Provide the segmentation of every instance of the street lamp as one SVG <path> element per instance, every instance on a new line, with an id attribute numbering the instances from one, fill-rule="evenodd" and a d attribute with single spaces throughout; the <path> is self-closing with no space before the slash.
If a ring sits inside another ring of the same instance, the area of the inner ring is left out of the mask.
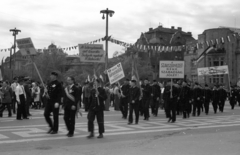
<path id="1" fill-rule="evenodd" d="M 104 21 L 105 17 L 106 14 L 106 29 L 105 44 L 105 48 L 106 52 L 105 59 L 105 70 L 107 70 L 108 66 L 108 16 L 112 17 L 115 12 L 111 10 L 110 10 L 107 8 L 106 10 L 102 10 L 101 9 L 100 14 L 102 13 L 103 14 L 102 18 Z"/>
<path id="2" fill-rule="evenodd" d="M 16 35 L 20 32 L 22 31 L 20 30 L 19 30 L 15 28 L 14 29 L 10 29 L 10 32 L 14 33 L 12 34 L 14 37 L 14 46 L 13 44 L 14 54 L 13 53 L 14 57 L 15 59 L 16 46 Z M 11 60 L 11 56 L 10 55 L 10 60 Z M 11 64 L 11 63 L 10 61 L 10 66 Z M 13 72 L 12 75 L 13 77 Z M 17 60 L 13 60 L 15 61 Z M 11 54 L 12 56 L 12 53 Z"/>

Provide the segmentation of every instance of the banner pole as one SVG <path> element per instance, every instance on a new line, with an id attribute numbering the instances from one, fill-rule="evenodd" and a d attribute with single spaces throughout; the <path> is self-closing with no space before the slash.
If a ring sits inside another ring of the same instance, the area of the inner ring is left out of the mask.
<path id="1" fill-rule="evenodd" d="M 173 85 L 173 79 L 171 77 L 171 98 L 173 98 L 173 93 L 172 95 L 173 89 L 172 91 Z"/>
<path id="2" fill-rule="evenodd" d="M 228 71 L 228 80 L 229 86 L 230 96 L 232 96 L 231 91 L 230 80 L 230 76 Z"/>

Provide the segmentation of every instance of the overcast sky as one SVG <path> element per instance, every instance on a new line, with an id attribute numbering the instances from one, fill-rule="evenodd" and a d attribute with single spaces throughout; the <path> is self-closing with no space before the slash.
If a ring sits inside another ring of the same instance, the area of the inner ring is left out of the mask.
<path id="1" fill-rule="evenodd" d="M 23 31 L 16 38 L 31 37 L 36 48 L 40 49 L 48 46 L 53 42 L 58 46 L 65 47 L 74 46 L 80 43 L 84 43 L 98 39 L 105 36 L 105 29 L 106 21 L 101 18 L 100 10 L 108 8 L 115 11 L 113 17 L 109 19 L 109 33 L 114 38 L 129 43 L 135 43 L 141 33 L 148 31 L 149 27 L 156 28 L 160 23 L 165 27 L 182 27 L 183 31 L 191 31 L 196 40 L 198 34 L 202 33 L 205 29 L 214 28 L 221 26 L 240 27 L 240 0 L 166 0 L 1 0 L 0 21 L 0 49 L 10 48 L 13 43 L 13 37 L 8 30 L 15 27 Z M 109 56 L 111 57 L 115 50 L 121 51 L 123 47 L 110 43 L 109 42 Z M 9 52 L 0 52 L 0 59 L 9 55 Z M 77 51 L 68 52 L 70 54 L 76 54 Z"/>

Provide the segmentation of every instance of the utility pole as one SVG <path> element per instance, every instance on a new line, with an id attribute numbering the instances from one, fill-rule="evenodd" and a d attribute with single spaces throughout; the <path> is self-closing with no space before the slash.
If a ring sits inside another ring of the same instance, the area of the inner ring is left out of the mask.
<path id="1" fill-rule="evenodd" d="M 14 33 L 12 34 L 14 37 L 14 45 L 13 46 L 14 50 L 14 54 L 13 55 L 14 55 L 13 59 L 14 57 L 14 65 L 15 67 L 16 55 L 15 57 L 16 49 L 16 36 L 20 31 L 21 33 L 21 30 L 14 28 L 15 29 L 10 29 L 10 32 Z M 10 66 L 12 61 L 11 59 L 11 55 L 10 57 Z M 13 77 L 13 70 L 12 72 L 12 79 Z M 11 50 L 11 54 L 12 56 L 12 51 Z"/>
<path id="2" fill-rule="evenodd" d="M 105 49 L 106 53 L 105 58 L 106 56 L 105 61 L 105 72 L 107 70 L 108 66 L 108 38 L 109 40 L 108 35 L 108 16 L 112 17 L 115 12 L 111 10 L 110 10 L 107 8 L 106 10 L 102 10 L 99 12 L 103 14 L 102 18 L 104 21 L 105 17 L 105 13 L 106 15 L 106 29 L 105 44 Z"/>

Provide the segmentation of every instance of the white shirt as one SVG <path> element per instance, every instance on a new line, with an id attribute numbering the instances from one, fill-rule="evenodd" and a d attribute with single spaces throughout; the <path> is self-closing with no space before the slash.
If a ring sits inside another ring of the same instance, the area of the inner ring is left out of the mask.
<path id="1" fill-rule="evenodd" d="M 20 97 L 18 96 L 23 95 L 24 95 L 26 100 L 26 94 L 24 88 L 24 86 L 19 84 L 18 84 L 15 91 L 16 97 L 16 99 L 19 103 L 20 101 Z"/>
<path id="2" fill-rule="evenodd" d="M 16 91 L 16 87 L 19 85 L 15 82 L 11 84 L 12 91 L 15 92 Z"/>

